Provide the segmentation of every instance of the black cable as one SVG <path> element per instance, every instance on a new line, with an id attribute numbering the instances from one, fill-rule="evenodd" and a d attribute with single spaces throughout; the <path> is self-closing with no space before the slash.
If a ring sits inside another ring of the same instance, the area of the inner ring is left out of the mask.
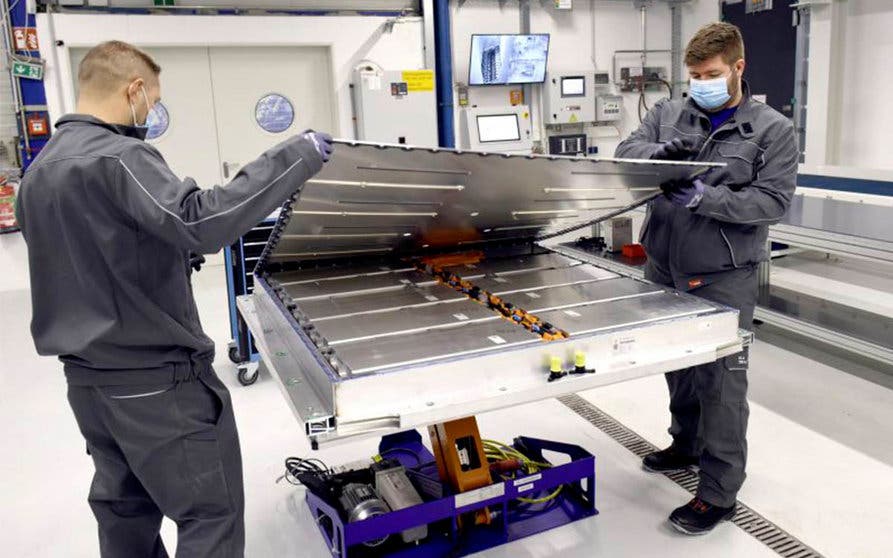
<path id="1" fill-rule="evenodd" d="M 409 454 L 413 456 L 416 460 L 418 466 L 423 465 L 423 461 L 419 453 L 414 450 L 408 448 L 398 447 L 394 447 L 378 453 L 381 457 L 387 454 L 397 452 L 401 452 Z"/>
<path id="2" fill-rule="evenodd" d="M 289 457 L 285 459 L 285 465 L 286 473 L 284 477 L 290 483 L 296 485 L 302 484 L 297 480 L 297 476 L 302 473 L 327 474 L 331 472 L 327 465 L 319 459 L 310 458 Z"/>

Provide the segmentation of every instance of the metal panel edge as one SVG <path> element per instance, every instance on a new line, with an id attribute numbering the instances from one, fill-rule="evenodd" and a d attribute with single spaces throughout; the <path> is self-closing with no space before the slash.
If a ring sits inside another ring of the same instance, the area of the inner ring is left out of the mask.
<path id="1" fill-rule="evenodd" d="M 294 413 L 305 425 L 310 436 L 313 425 L 324 424 L 335 417 L 334 390 L 334 379 L 328 374 L 306 335 L 294 324 L 293 319 L 275 295 L 271 293 L 269 286 L 263 278 L 257 277 L 253 294 L 260 327 L 259 337 L 268 354 L 264 355 L 269 368 L 273 373 Z"/>
<path id="2" fill-rule="evenodd" d="M 449 360 L 416 367 L 409 367 L 379 376 L 359 377 L 343 384 L 336 393 L 339 418 L 336 430 L 317 437 L 318 443 L 327 444 L 348 437 L 360 437 L 389 430 L 404 429 L 540 400 L 709 362 L 741 351 L 746 341 L 737 328 L 736 312 L 719 310 L 705 314 L 681 318 L 648 326 L 603 332 L 507 351 L 500 351 L 461 360 Z M 582 347 L 596 353 L 621 336 L 636 336 L 637 342 L 661 344 L 658 349 L 646 353 L 648 358 L 641 358 L 642 352 L 628 362 L 618 360 L 608 367 L 595 361 L 596 373 L 562 378 L 555 382 L 547 382 L 548 369 L 541 358 L 553 354 L 565 355 L 565 362 L 572 362 L 574 350 Z M 391 415 L 386 423 L 375 417 L 377 410 L 370 410 L 368 419 L 347 414 L 353 404 L 365 405 L 386 395 L 392 401 L 417 402 L 402 409 L 397 418 Z M 713 337 L 703 334 L 697 345 L 690 342 L 681 346 L 672 340 L 680 331 L 689 328 L 714 332 Z M 444 389 L 442 378 L 448 378 L 452 385 L 474 386 L 475 397 L 464 397 L 463 393 Z M 481 375 L 481 369 L 495 370 L 500 373 Z M 392 423 L 399 417 L 399 425 Z"/>

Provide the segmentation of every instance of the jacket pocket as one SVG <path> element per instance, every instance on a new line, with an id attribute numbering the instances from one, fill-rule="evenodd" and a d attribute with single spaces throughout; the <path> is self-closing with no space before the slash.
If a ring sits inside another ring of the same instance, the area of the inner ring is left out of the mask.
<path id="1" fill-rule="evenodd" d="M 730 261 L 733 267 L 738 268 L 758 263 L 766 259 L 766 240 L 765 227 L 762 228 L 750 225 L 742 225 L 724 224 L 719 227 L 719 232 L 724 246 L 728 253 Z"/>
<path id="2" fill-rule="evenodd" d="M 674 231 L 674 251 L 677 271 L 686 275 L 695 275 L 733 269 L 734 265 L 722 236 L 719 222 L 713 219 L 697 215 L 691 215 L 680 222 Z"/>
<path id="3" fill-rule="evenodd" d="M 725 183 L 738 186 L 743 186 L 752 182 L 756 177 L 757 166 L 762 156 L 762 150 L 755 143 L 748 141 L 729 141 L 727 142 L 719 143 L 716 150 L 722 161 L 727 165 L 723 171 L 726 175 Z"/>

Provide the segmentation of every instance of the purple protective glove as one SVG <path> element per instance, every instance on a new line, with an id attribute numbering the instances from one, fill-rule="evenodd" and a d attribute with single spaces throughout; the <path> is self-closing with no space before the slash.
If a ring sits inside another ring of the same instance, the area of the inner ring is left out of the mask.
<path id="1" fill-rule="evenodd" d="M 303 134 L 303 136 L 314 144 L 314 146 L 322 158 L 323 162 L 328 162 L 333 151 L 332 136 L 326 133 L 323 133 L 310 131 Z"/>
<path id="2" fill-rule="evenodd" d="M 698 178 L 693 180 L 685 180 L 673 181 L 660 185 L 665 195 L 671 202 L 679 206 L 694 210 L 700 203 L 707 185 Z"/>

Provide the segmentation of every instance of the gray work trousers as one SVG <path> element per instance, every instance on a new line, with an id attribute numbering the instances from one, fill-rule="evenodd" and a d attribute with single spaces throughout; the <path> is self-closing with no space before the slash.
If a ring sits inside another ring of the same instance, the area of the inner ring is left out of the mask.
<path id="1" fill-rule="evenodd" d="M 698 496 L 708 503 L 722 507 L 732 507 L 746 476 L 747 443 L 746 436 L 749 413 L 747 398 L 747 386 L 748 350 L 717 361 L 665 374 L 670 394 L 671 425 L 669 431 L 673 438 L 673 447 L 682 455 L 699 456 L 700 474 Z M 705 285 L 691 291 L 692 294 L 739 310 L 739 327 L 751 330 L 758 289 L 756 268 L 748 267 L 712 275 L 704 280 Z M 673 287 L 672 279 L 649 262 L 644 270 L 647 280 Z"/>
<path id="2" fill-rule="evenodd" d="M 177 558 L 241 558 L 244 553 L 244 505 L 241 457 L 237 429 L 228 390 L 212 371 L 191 379 L 146 385 L 86 386 L 69 384 L 68 399 L 95 465 L 95 473 L 88 500 L 98 523 L 100 549 L 102 558 L 159 558 L 168 556 L 159 533 L 162 517 L 167 516 L 178 525 Z"/>

